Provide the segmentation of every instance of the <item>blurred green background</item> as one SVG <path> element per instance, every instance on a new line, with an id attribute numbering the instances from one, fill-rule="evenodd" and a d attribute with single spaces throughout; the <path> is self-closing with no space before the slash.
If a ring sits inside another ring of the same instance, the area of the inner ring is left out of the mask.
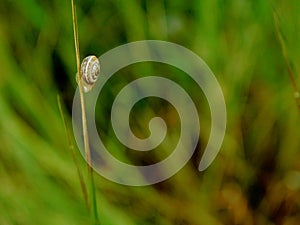
<path id="1" fill-rule="evenodd" d="M 145 0 L 76 0 L 77 5 L 81 58 L 89 54 L 100 55 L 113 48 L 131 41 L 147 39 L 156 39 L 174 42 L 190 49 L 204 59 L 216 76 L 222 87 L 226 100 L 228 117 L 227 130 L 221 151 L 211 166 L 204 172 L 198 172 L 197 167 L 209 135 L 210 124 L 209 109 L 201 91 L 185 74 L 163 65 L 151 66 L 147 64 L 135 65 L 118 72 L 107 84 L 97 104 L 97 122 L 101 135 L 110 151 L 123 160 L 130 160 L 142 164 L 150 163 L 168 155 L 178 136 L 178 116 L 174 108 L 157 99 L 148 99 L 136 107 L 131 121 L 133 129 L 138 135 L 147 135 L 148 119 L 157 114 L 163 117 L 172 128 L 165 147 L 147 156 L 136 155 L 119 144 L 109 123 L 110 106 L 114 97 L 121 88 L 136 77 L 156 74 L 171 78 L 188 90 L 193 99 L 202 102 L 198 106 L 201 123 L 200 141 L 192 160 L 176 175 L 164 182 L 148 187 L 128 187 L 113 183 L 95 174 L 99 218 L 103 225 L 137 224 L 141 225 L 160 224 L 164 225 L 273 224 L 296 225 L 300 220 L 300 146 L 299 117 L 285 63 L 274 24 L 273 13 L 277 13 L 280 27 L 296 81 L 300 86 L 300 15 L 300 2 L 296 0 L 285 1 L 209 0 L 186 1 L 176 0 L 155 1 Z M 0 225 L 21 224 L 61 225 L 72 224 L 90 224 L 88 212 L 86 208 L 75 166 L 68 148 L 68 143 L 56 100 L 57 94 L 61 96 L 69 126 L 73 98 L 77 85 L 75 79 L 76 67 L 70 1 L 13 0 L 0 0 L 0 7 L 0 213 Z M 86 177 L 85 162 L 77 149 L 78 165 Z"/>

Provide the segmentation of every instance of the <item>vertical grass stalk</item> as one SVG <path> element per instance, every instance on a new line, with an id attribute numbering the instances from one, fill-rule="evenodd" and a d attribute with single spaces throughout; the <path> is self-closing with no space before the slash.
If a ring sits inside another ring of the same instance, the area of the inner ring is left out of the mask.
<path id="1" fill-rule="evenodd" d="M 82 76 L 80 70 L 80 57 L 79 46 L 78 29 L 77 18 L 76 7 L 74 1 L 75 0 L 71 0 L 72 10 L 72 19 L 74 35 L 74 39 L 76 56 L 77 71 L 78 71 L 76 75 L 76 79 L 79 86 L 80 99 L 81 103 L 82 119 L 82 124 L 84 143 L 85 154 L 87 165 L 89 185 L 89 211 L 91 216 L 92 224 L 95 225 L 99 225 L 99 221 L 97 209 L 96 193 L 95 188 L 93 173 L 93 170 L 91 166 L 91 161 L 89 141 L 88 136 L 88 132 L 86 119 L 86 115 L 84 95 L 83 86 L 81 76 Z"/>

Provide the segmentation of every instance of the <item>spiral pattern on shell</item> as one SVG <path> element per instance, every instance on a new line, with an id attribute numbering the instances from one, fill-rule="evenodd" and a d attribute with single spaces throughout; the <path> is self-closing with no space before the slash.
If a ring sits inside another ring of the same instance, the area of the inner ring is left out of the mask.
<path id="1" fill-rule="evenodd" d="M 91 55 L 84 58 L 81 65 L 81 72 L 82 78 L 87 85 L 93 85 L 96 81 L 100 73 L 100 63 L 97 57 L 93 55 Z"/>

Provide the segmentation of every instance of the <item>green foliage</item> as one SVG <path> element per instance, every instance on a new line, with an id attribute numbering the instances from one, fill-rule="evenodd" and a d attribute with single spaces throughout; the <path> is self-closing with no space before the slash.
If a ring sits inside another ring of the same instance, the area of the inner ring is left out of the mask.
<path id="1" fill-rule="evenodd" d="M 201 133 L 199 145 L 193 158 L 181 171 L 167 181 L 148 187 L 127 187 L 113 183 L 94 173 L 99 215 L 101 225 L 140 224 L 190 224 L 194 225 L 209 224 L 296 224 L 300 219 L 300 151 L 299 112 L 293 96 L 294 91 L 289 78 L 287 62 L 290 63 L 295 82 L 299 87 L 300 29 L 300 3 L 296 0 L 287 1 L 205 0 L 186 1 L 172 0 L 158 1 L 118 0 L 112 1 L 90 0 L 86 1 L 76 1 L 81 57 L 91 54 L 100 55 L 115 47 L 128 42 L 145 39 L 157 39 L 175 42 L 189 48 L 205 60 L 220 82 L 226 99 L 228 118 L 227 131 L 222 148 L 217 158 L 206 171 L 199 173 L 197 167 L 209 135 L 210 125 L 209 107 L 202 93 L 184 73 L 162 65 L 153 66 L 146 63 L 119 71 L 105 86 L 97 105 L 97 122 L 101 136 L 112 153 L 122 160 L 137 163 L 154 161 L 168 154 L 169 148 L 162 148 L 146 157 L 132 153 L 118 142 L 109 122 L 110 114 L 109 108 L 118 91 L 130 81 L 140 76 L 153 75 L 163 75 L 179 82 L 188 90 L 192 98 L 200 102 L 198 106 L 201 123 Z M 90 224 L 90 218 L 85 202 L 76 168 L 71 155 L 56 99 L 57 94 L 61 95 L 66 114 L 66 122 L 70 127 L 72 100 L 77 84 L 75 79 L 76 63 L 73 37 L 71 7 L 70 1 L 5 0 L 0 2 L 0 172 L 0 224 L 39 224 L 43 225 Z M 140 136 L 147 135 L 148 120 L 154 115 L 159 114 L 174 128 L 178 127 L 178 116 L 172 107 L 163 107 L 165 103 L 152 100 L 136 105 L 136 110 L 145 113 L 139 118 L 132 118 L 133 130 Z M 78 159 L 77 165 L 84 173 L 84 181 L 88 180 L 85 162 L 75 148 L 75 154 Z M 287 55 L 283 53 L 274 21 L 274 11 L 278 17 L 278 23 Z M 173 146 L 179 131 L 171 128 L 166 146 Z"/>

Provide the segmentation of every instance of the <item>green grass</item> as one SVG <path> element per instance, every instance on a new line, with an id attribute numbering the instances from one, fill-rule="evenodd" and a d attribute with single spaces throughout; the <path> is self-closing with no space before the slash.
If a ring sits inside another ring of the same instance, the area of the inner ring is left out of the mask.
<path id="1" fill-rule="evenodd" d="M 145 39 L 158 39 L 175 42 L 189 48 L 203 58 L 213 71 L 221 85 L 226 99 L 228 119 L 226 136 L 221 150 L 214 162 L 206 171 L 198 173 L 197 166 L 209 135 L 210 123 L 209 109 L 202 93 L 185 74 L 160 65 L 156 66 L 145 64 L 119 71 L 106 85 L 98 102 L 96 120 L 106 145 L 120 159 L 131 156 L 138 162 L 140 157 L 121 147 L 115 137 L 109 119 L 109 107 L 118 91 L 130 81 L 140 76 L 160 74 L 180 82 L 182 86 L 187 88 L 192 98 L 201 102 L 198 106 L 201 125 L 201 133 L 199 147 L 192 160 L 175 176 L 159 184 L 147 187 L 128 187 L 115 184 L 94 173 L 99 219 L 102 225 L 139 224 L 143 225 L 158 224 L 166 225 L 181 224 L 201 225 L 236 224 L 296 224 L 300 219 L 300 172 L 299 163 L 300 155 L 299 112 L 294 97 L 294 88 L 289 76 L 291 72 L 296 86 L 300 85 L 300 67 L 298 63 L 300 56 L 300 22 L 299 18 L 300 4 L 298 0 L 284 1 L 266 1 L 214 0 L 184 1 L 174 0 L 158 1 L 118 0 L 114 1 L 90 0 L 77 2 L 78 25 L 81 59 L 88 54 L 100 55 L 115 47 L 128 42 Z M 78 162 L 74 164 L 57 102 L 57 94 L 61 96 L 67 125 L 71 127 L 71 110 L 73 97 L 77 84 L 75 78 L 76 66 L 70 1 L 37 1 L 33 0 L 15 1 L 0 1 L 0 191 L 0 225 L 25 224 L 57 225 L 74 224 L 91 224 L 90 214 L 87 209 L 76 167 L 83 173 L 83 180 L 87 182 L 86 164 L 76 147 L 74 152 Z M 146 113 L 133 123 L 133 129 L 138 131 L 147 129 L 148 119 L 158 112 L 174 126 L 178 126 L 176 114 L 172 108 L 161 108 L 161 103 L 155 104 L 153 108 L 145 110 L 146 101 L 136 108 Z M 159 152 L 148 155 L 150 159 L 160 158 Z M 170 135 L 177 138 L 179 132 L 172 128 Z M 279 19 L 274 23 L 274 12 Z"/>

